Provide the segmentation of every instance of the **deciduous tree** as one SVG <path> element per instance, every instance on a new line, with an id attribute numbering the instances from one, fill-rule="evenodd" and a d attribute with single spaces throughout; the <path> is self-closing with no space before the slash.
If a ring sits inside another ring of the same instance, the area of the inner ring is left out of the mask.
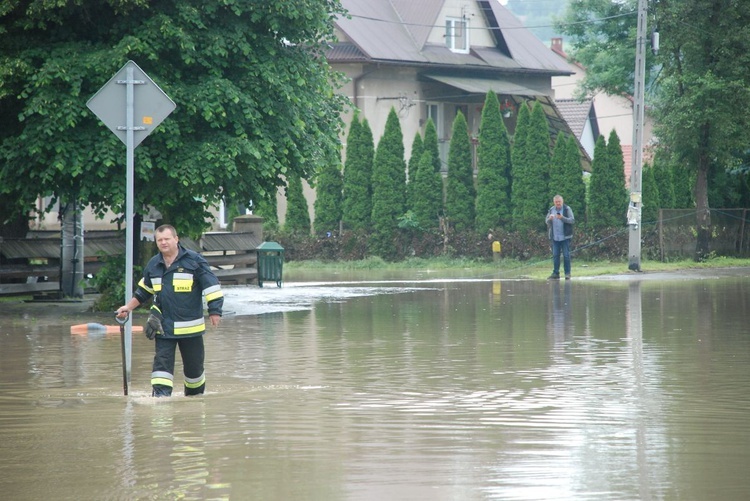
<path id="1" fill-rule="evenodd" d="M 209 208 L 223 199 L 231 203 L 269 198 L 283 182 L 283 176 L 311 177 L 337 149 L 343 98 L 335 93 L 339 79 L 331 70 L 323 56 L 326 42 L 333 39 L 331 16 L 343 10 L 337 0 L 255 2 L 236 0 L 209 3 L 201 0 L 60 0 L 53 2 L 6 1 L 0 8 L 0 114 L 0 195 L 15 202 L 11 212 L 24 214 L 33 208 L 38 195 L 90 204 L 99 215 L 109 208 L 123 213 L 125 198 L 125 147 L 86 107 L 87 100 L 128 60 L 133 60 L 178 104 L 176 109 L 135 151 L 135 207 L 153 205 L 183 233 L 196 234 L 204 229 Z"/>

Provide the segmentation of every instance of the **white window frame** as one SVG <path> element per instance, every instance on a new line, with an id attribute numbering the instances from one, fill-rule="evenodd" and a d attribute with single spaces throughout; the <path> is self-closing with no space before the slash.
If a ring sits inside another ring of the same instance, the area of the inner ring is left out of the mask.
<path id="1" fill-rule="evenodd" d="M 469 33 L 470 33 L 468 20 L 464 18 L 452 18 L 448 17 L 445 25 L 446 27 L 445 36 L 446 45 L 452 52 L 468 54 L 470 49 Z"/>

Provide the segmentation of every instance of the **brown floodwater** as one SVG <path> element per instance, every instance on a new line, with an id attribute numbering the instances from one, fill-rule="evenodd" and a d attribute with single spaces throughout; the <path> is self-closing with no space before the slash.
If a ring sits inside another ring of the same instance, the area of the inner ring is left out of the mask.
<path id="1" fill-rule="evenodd" d="M 253 499 L 262 500 L 709 500 L 748 500 L 750 449 L 750 270 L 710 272 L 694 277 L 667 275 L 553 282 L 476 278 L 345 279 L 285 283 L 283 287 L 226 287 L 225 321 L 206 336 L 207 393 L 202 397 L 153 399 L 148 385 L 153 344 L 134 333 L 130 393 L 123 396 L 120 334 L 70 334 L 70 325 L 85 322 L 115 323 L 102 314 L 76 315 L 56 305 L 0 305 L 0 497 L 15 500 Z"/>

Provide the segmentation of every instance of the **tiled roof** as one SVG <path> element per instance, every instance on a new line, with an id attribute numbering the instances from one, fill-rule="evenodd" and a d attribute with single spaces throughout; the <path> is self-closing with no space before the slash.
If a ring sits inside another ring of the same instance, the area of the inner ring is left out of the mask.
<path id="1" fill-rule="evenodd" d="M 589 119 L 592 105 L 592 100 L 587 100 L 580 102 L 574 99 L 558 99 L 555 103 L 561 114 L 570 127 L 572 131 L 580 141 L 586 124 Z"/>

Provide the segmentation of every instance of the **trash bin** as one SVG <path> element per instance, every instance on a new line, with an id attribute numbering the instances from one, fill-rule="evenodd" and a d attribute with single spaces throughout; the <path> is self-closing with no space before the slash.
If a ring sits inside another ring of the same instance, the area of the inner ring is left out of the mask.
<path id="1" fill-rule="evenodd" d="M 278 287 L 281 287 L 282 273 L 284 257 L 284 250 L 282 246 L 275 242 L 264 242 L 256 248 L 257 255 L 258 281 L 259 287 L 263 287 L 264 282 L 275 281 Z"/>

